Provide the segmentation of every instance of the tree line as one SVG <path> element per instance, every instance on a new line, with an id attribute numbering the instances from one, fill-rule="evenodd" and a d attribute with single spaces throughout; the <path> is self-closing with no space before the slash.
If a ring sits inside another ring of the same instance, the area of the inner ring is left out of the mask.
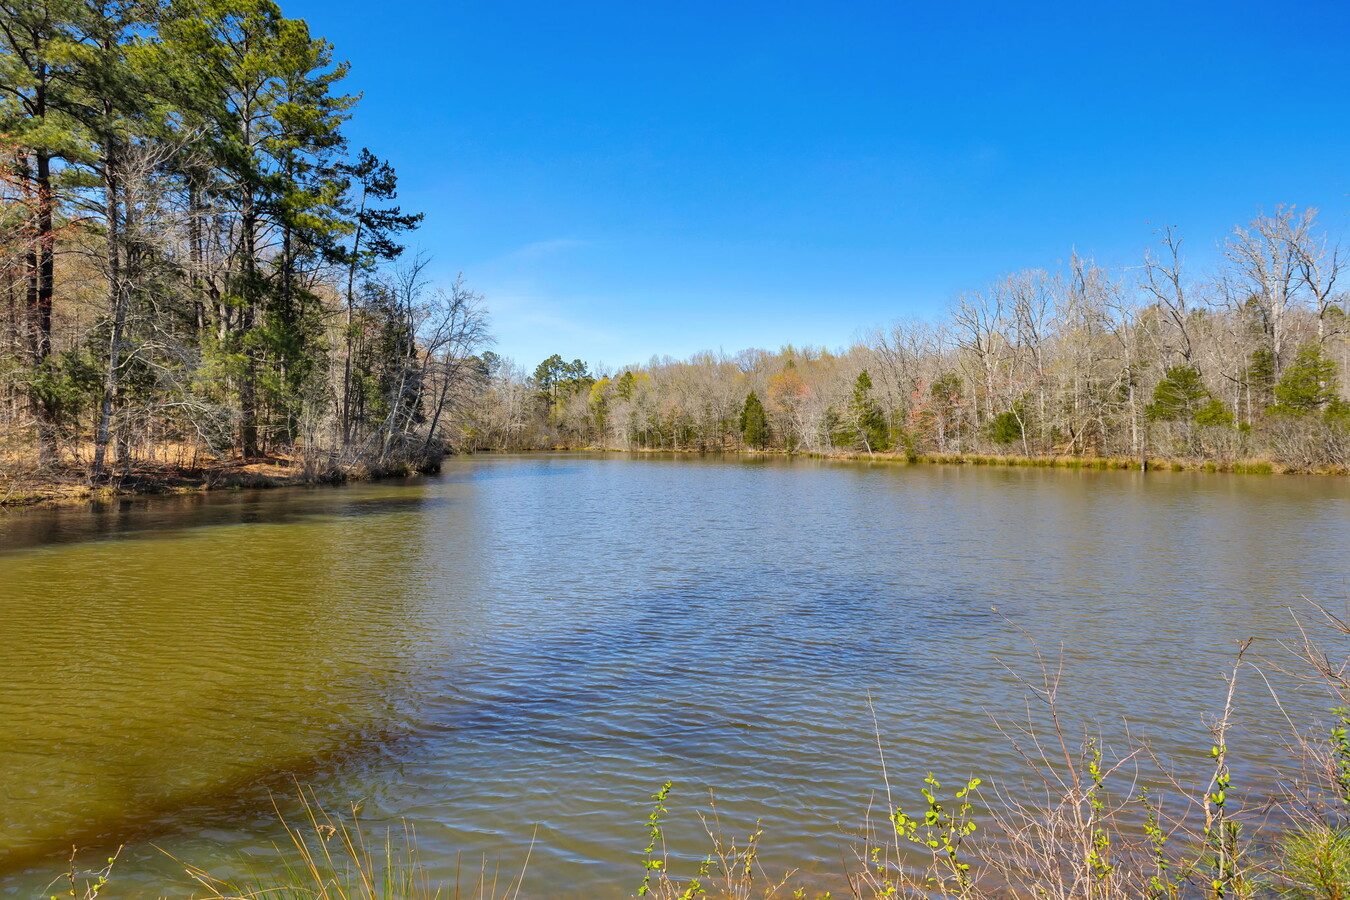
<path id="1" fill-rule="evenodd" d="M 395 169 L 368 149 L 352 149 L 343 131 L 359 98 L 343 89 L 349 65 L 335 60 L 333 46 L 266 0 L 0 0 L 0 461 L 79 466 L 98 479 L 147 463 L 192 457 L 292 453 L 322 472 L 433 467 L 458 430 L 466 403 L 481 394 L 481 350 L 489 341 L 483 301 L 461 281 L 438 290 L 427 283 L 425 258 L 406 259 L 403 242 L 423 217 L 398 207 Z"/>
<path id="2" fill-rule="evenodd" d="M 810 346 L 658 359 L 612 372 L 590 372 L 585 363 L 554 356 L 529 374 L 502 358 L 489 357 L 487 384 L 475 418 L 473 440 L 480 446 L 504 449 L 555 446 L 717 451 L 747 448 L 816 453 L 993 454 L 1184 458 L 1222 462 L 1262 458 L 1296 469 L 1350 467 L 1350 411 L 1343 374 L 1350 362 L 1345 249 L 1318 226 L 1315 210 L 1282 207 L 1233 229 L 1223 242 L 1221 260 L 1210 272 L 1194 272 L 1186 265 L 1181 235 L 1164 228 L 1138 265 L 1113 272 L 1075 255 L 1061 269 L 1016 271 L 952 300 L 941 320 L 900 320 L 837 352 Z"/>

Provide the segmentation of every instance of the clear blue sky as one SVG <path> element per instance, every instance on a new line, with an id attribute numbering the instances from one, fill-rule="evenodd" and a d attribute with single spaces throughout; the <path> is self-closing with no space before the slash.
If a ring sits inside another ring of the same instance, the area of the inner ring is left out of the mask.
<path id="1" fill-rule="evenodd" d="M 1180 226 L 1196 263 L 1209 262 L 1228 228 L 1282 202 L 1316 206 L 1338 233 L 1350 223 L 1350 2 L 917 3 L 585 2 L 281 0 L 286 14 L 304 18 L 354 65 L 348 85 L 365 93 L 349 134 L 397 166 L 405 205 L 428 214 L 415 242 L 433 255 L 437 278 L 459 271 L 488 299 L 501 352 L 530 367 L 553 352 L 614 366 L 703 349 L 845 344 L 861 329 L 907 315 L 938 315 L 951 296 L 1012 269 L 1055 266 L 1075 248 L 1105 264 L 1134 264 L 1161 223 Z"/>

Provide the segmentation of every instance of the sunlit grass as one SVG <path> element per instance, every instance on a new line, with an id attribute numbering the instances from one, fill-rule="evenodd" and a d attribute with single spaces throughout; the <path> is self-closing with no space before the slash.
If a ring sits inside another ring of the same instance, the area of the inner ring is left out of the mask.
<path id="1" fill-rule="evenodd" d="M 277 847 L 277 861 L 263 871 L 254 871 L 241 878 L 223 878 L 189 863 L 184 869 L 205 891 L 205 900 L 517 900 L 523 873 L 502 883 L 498 871 L 489 869 L 486 862 L 461 885 L 459 877 L 450 885 L 434 882 L 428 875 L 419 852 L 415 830 L 407 822 L 397 829 L 387 829 L 377 843 L 371 844 L 355 807 L 346 817 L 333 817 L 309 793 L 301 788 L 299 795 L 305 816 L 299 824 L 281 817 L 290 844 Z"/>

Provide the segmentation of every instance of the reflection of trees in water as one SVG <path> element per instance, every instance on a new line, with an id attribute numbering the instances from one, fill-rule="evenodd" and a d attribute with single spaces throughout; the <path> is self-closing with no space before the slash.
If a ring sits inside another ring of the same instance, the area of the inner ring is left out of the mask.
<path id="1" fill-rule="evenodd" d="M 292 780 L 310 781 L 392 752 L 406 734 L 427 616 L 406 549 L 421 539 L 422 493 L 382 492 L 373 497 L 335 492 L 148 504 L 148 508 L 29 518 L 29 538 L 56 530 L 67 542 L 155 533 L 163 540 L 99 542 L 0 557 L 0 617 L 8 623 L 0 641 L 0 782 L 11 786 L 0 841 L 0 872 L 67 855 L 71 845 L 98 845 L 267 808 L 269 791 L 288 792 Z M 288 527 L 215 531 L 214 526 L 246 524 L 259 520 Z"/>
<path id="2" fill-rule="evenodd" d="M 354 502 L 265 512 L 286 528 L 181 530 L 168 541 L 88 544 L 50 551 L 94 570 L 122 558 L 164 559 L 229 582 L 205 609 L 240 631 L 264 635 L 231 659 L 266 672 L 266 690 L 290 692 L 226 735 L 243 744 L 269 728 L 328 726 L 323 742 L 276 748 L 256 767 L 145 812 L 138 827 L 181 846 L 204 824 L 230 853 L 265 845 L 272 823 L 265 788 L 290 797 L 289 774 L 315 785 L 332 809 L 368 797 L 377 823 L 406 814 L 426 828 L 438 865 L 462 850 L 499 857 L 529 839 L 533 820 L 550 818 L 536 854 L 597 861 L 599 873 L 630 849 L 623 830 L 662 778 L 676 778 L 685 810 L 710 783 L 729 817 L 765 815 L 770 832 L 806 853 L 806 823 L 854 822 L 875 780 L 875 746 L 864 698 L 871 690 L 897 781 L 913 785 L 929 766 L 964 775 L 1015 771 L 1013 761 L 988 753 L 986 711 L 1020 707 L 1020 696 L 1000 661 L 1027 675 L 1025 646 L 1010 624 L 1025 627 L 1049 648 L 1063 638 L 1070 646 L 1065 697 L 1113 732 L 1121 709 L 1166 749 L 1195 745 L 1178 721 L 1219 701 L 1217 676 L 1226 666 L 1225 627 L 1271 636 L 1288 623 L 1273 597 L 1326 584 L 1318 540 L 1334 544 L 1336 509 L 1304 501 L 1341 490 L 1325 482 L 1149 475 L 878 467 L 757 460 L 751 467 L 687 459 L 615 461 L 534 457 L 455 462 L 431 503 L 417 505 L 365 488 L 332 492 Z M 192 582 L 178 579 L 179 604 L 155 609 L 200 620 Z M 343 716 L 365 702 L 389 707 L 362 720 Z M 1244 715 L 1259 721 L 1266 697 L 1254 691 Z M 0 563 L 15 570 L 43 554 L 12 554 Z M 100 595 L 136 587 L 124 579 Z"/>
<path id="3" fill-rule="evenodd" d="M 449 502 L 446 498 L 426 497 L 424 484 L 353 486 L 192 493 L 176 497 L 135 497 L 46 508 L 14 509 L 0 519 L 0 553 L 44 546 L 98 540 L 143 540 L 181 537 L 184 532 L 205 528 L 251 524 L 291 524 L 318 518 L 349 518 L 417 511 Z"/>

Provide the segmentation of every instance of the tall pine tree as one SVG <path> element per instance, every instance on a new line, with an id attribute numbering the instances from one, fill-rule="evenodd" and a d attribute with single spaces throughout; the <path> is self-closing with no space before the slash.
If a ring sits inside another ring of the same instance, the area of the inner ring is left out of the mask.
<path id="1" fill-rule="evenodd" d="M 756 393 L 752 391 L 747 396 L 739 420 L 739 426 L 743 439 L 747 446 L 756 449 L 762 449 L 769 444 L 771 436 L 768 420 L 765 409 Z"/>

